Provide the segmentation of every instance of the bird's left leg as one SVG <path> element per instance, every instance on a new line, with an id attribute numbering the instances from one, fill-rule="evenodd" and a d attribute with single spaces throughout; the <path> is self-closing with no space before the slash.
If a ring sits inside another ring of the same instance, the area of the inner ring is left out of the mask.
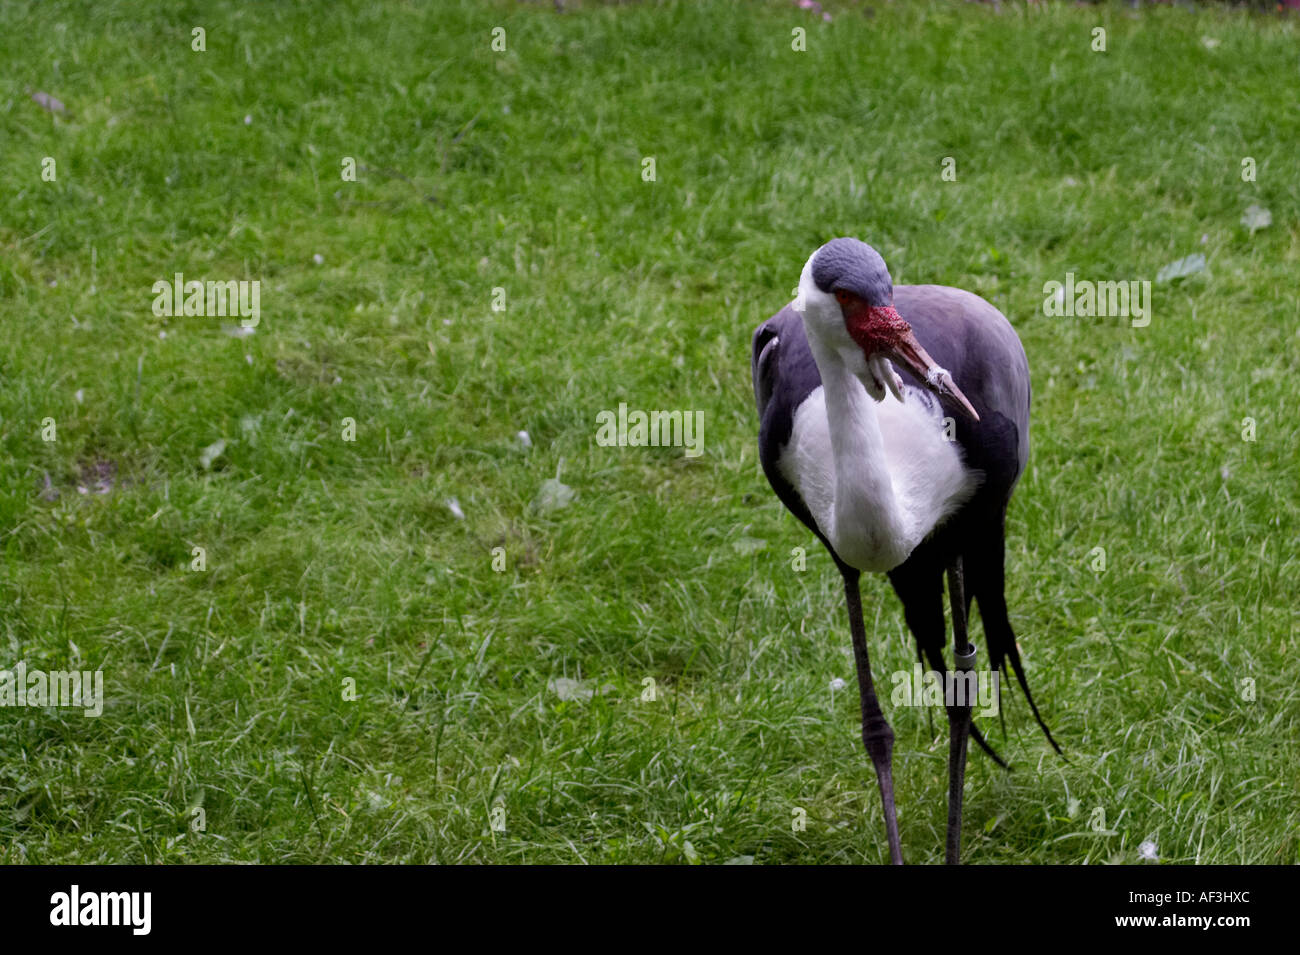
<path id="1" fill-rule="evenodd" d="M 862 717 L 862 740 L 876 773 L 881 796 L 891 863 L 898 865 L 903 864 L 898 827 L 892 775 L 892 751 L 894 733 L 884 717 L 877 698 L 871 674 L 862 611 L 858 572 L 841 564 L 859 687 Z"/>
<path id="2" fill-rule="evenodd" d="M 949 685 L 954 693 L 947 706 L 950 726 L 949 781 L 948 819 L 945 860 L 947 864 L 959 864 L 960 852 L 964 777 L 971 724 L 971 707 L 976 681 L 974 671 L 976 652 L 967 635 L 967 602 L 965 598 L 962 559 L 959 554 L 948 567 L 949 596 L 954 638 L 955 671 Z"/>

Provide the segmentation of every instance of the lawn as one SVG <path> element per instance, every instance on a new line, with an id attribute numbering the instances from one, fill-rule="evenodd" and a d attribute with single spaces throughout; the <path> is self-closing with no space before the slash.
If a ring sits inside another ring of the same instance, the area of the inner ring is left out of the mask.
<path id="1" fill-rule="evenodd" d="M 967 778 L 965 862 L 985 863 L 1295 863 L 1300 860 L 1300 692 L 1296 691 L 1300 208 L 1297 18 L 1209 8 L 826 1 L 832 20 L 785 2 L 464 3 L 9 3 L 0 7 L 0 644 L 0 668 L 103 671 L 103 715 L 55 706 L 0 707 L 0 862 L 880 862 L 888 859 L 876 783 L 863 749 L 840 578 L 813 536 L 781 507 L 759 470 L 748 352 L 753 327 L 786 303 L 810 252 L 833 235 L 858 235 L 882 252 L 898 284 L 932 282 L 975 290 L 1005 311 L 1023 340 L 1034 379 L 1032 454 L 1008 518 L 1008 602 L 1037 700 L 1069 760 L 1055 756 L 1012 691 L 1004 725 L 983 723 L 1013 772 L 974 752 Z M 948 742 L 943 714 L 889 705 L 903 851 L 910 863 L 942 861 Z M 620 407 L 702 413 L 703 451 L 598 444 L 597 416 Z M 1045 282 L 1151 281 L 1151 322 L 1044 314 Z M 260 320 L 156 314 L 154 283 L 185 279 L 260 282 Z M 912 640 L 885 579 L 862 587 L 876 678 L 912 667 Z M 1182 278 L 1161 269 L 1200 254 Z"/>

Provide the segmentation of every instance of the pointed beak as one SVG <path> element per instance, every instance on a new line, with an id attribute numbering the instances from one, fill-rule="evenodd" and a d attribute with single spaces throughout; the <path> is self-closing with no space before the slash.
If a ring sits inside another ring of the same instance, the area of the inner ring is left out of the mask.
<path id="1" fill-rule="evenodd" d="M 898 344 L 887 351 L 888 357 L 906 367 L 932 391 L 938 395 L 951 398 L 971 420 L 978 422 L 980 417 L 945 369 L 937 365 L 920 344 L 910 329 L 902 333 Z"/>

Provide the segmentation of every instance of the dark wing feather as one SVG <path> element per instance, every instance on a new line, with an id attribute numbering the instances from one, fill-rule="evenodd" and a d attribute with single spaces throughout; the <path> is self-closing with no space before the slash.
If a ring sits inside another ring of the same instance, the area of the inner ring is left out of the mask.
<path id="1" fill-rule="evenodd" d="M 759 417 L 759 456 L 765 474 L 778 497 L 787 508 L 819 537 L 829 550 L 834 553 L 796 489 L 785 479 L 778 466 L 781 453 L 791 439 L 795 411 L 821 383 L 820 375 L 806 339 L 802 317 L 788 306 L 758 327 L 753 335 L 752 360 L 753 382 Z"/>
<path id="2" fill-rule="evenodd" d="M 761 417 L 765 407 L 770 401 L 777 384 L 777 351 L 780 341 L 776 328 L 766 322 L 755 330 L 752 348 L 752 378 L 758 412 Z"/>

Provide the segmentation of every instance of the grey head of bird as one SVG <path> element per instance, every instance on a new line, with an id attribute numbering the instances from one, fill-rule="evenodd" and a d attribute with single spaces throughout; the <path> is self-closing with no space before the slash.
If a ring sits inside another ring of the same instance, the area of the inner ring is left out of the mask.
<path id="1" fill-rule="evenodd" d="M 806 333 L 820 345 L 823 354 L 837 355 L 877 401 L 884 400 L 886 388 L 902 401 L 901 382 L 888 365 L 889 360 L 908 369 L 931 392 L 952 399 L 963 413 L 978 422 L 979 416 L 946 370 L 936 363 L 917 340 L 910 325 L 894 308 L 893 284 L 887 266 L 878 252 L 857 238 L 835 238 L 817 249 L 806 261 L 793 308 L 803 316 Z"/>

